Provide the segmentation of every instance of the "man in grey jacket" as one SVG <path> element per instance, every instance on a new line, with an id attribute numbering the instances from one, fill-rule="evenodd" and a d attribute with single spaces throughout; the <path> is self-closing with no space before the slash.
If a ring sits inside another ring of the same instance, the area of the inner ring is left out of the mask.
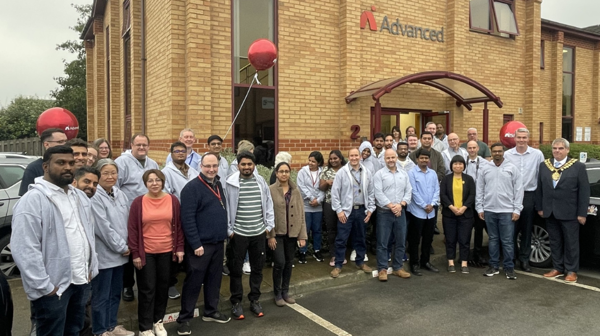
<path id="1" fill-rule="evenodd" d="M 360 154 L 358 149 L 354 148 L 349 150 L 349 160 L 348 164 L 341 168 L 336 175 L 331 190 L 332 209 L 337 213 L 338 219 L 338 230 L 335 242 L 335 267 L 331 274 L 332 278 L 337 278 L 341 272 L 346 250 L 346 244 L 351 232 L 354 232 L 353 239 L 354 249 L 356 252 L 355 262 L 357 267 L 367 273 L 372 272 L 371 268 L 364 263 L 366 251 L 366 235 L 365 228 L 375 210 L 375 202 L 373 182 L 371 172 L 360 163 Z"/>
<path id="2" fill-rule="evenodd" d="M 261 295 L 260 286 L 263 278 L 262 269 L 265 261 L 266 241 L 266 233 L 271 231 L 274 227 L 274 210 L 270 190 L 266 182 L 260 175 L 254 174 L 255 166 L 255 156 L 249 152 L 242 152 L 237 155 L 239 171 L 233 174 L 227 178 L 225 190 L 229 223 L 227 233 L 230 238 L 231 254 L 229 258 L 231 303 L 233 319 L 244 319 L 241 303 L 243 295 L 242 276 L 242 268 L 244 257 L 248 252 L 251 269 L 250 280 L 250 292 L 247 297 L 251 301 L 250 309 L 258 318 L 264 315 L 262 307 L 258 301 Z"/>
<path id="3" fill-rule="evenodd" d="M 180 194 L 184 187 L 191 179 L 198 178 L 199 174 L 198 171 L 187 164 L 186 160 L 187 146 L 179 140 L 171 145 L 169 158 L 171 159 L 162 170 L 165 177 L 164 189 L 166 192 L 175 196 L 181 201 Z M 171 266 L 171 276 L 169 282 L 169 299 L 176 299 L 180 297 L 180 294 L 175 286 L 178 282 L 177 275 L 182 264 L 175 262 L 173 262 Z"/>
<path id="4" fill-rule="evenodd" d="M 85 307 L 90 291 L 90 280 L 98 274 L 98 267 L 95 249 L 91 204 L 86 194 L 72 186 L 74 161 L 72 148 L 64 146 L 57 146 L 46 151 L 43 158 L 44 177 L 35 179 L 35 183 L 16 205 L 13 212 L 11 243 L 14 259 L 21 272 L 24 289 L 28 298 L 33 304 L 38 335 L 78 335 L 84 324 Z"/>
<path id="5" fill-rule="evenodd" d="M 151 169 L 159 169 L 158 164 L 153 160 L 147 156 L 149 149 L 149 138 L 143 134 L 134 134 L 131 139 L 131 151 L 122 153 L 115 161 L 118 167 L 118 173 L 117 187 L 124 192 L 127 197 L 130 206 L 134 199 L 146 193 L 147 189 L 142 179 L 144 172 Z M 133 264 L 130 257 L 130 261 L 125 265 L 124 272 L 123 291 L 122 296 L 124 301 L 134 301 L 133 285 L 135 285 Z"/>

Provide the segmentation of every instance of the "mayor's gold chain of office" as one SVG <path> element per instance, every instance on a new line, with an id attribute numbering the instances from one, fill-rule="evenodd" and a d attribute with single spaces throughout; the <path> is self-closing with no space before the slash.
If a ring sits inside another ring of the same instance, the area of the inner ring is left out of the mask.
<path id="1" fill-rule="evenodd" d="M 560 174 L 565 170 L 569 168 L 576 162 L 577 162 L 577 159 L 572 159 L 559 168 L 555 168 L 551 162 L 550 159 L 547 159 L 544 161 L 548 169 L 553 172 L 552 174 L 552 178 L 554 181 L 558 181 L 560 177 Z"/>

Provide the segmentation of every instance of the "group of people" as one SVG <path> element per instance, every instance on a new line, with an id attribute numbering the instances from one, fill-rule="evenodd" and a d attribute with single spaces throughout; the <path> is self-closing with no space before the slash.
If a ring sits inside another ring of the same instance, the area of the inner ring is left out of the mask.
<path id="1" fill-rule="evenodd" d="M 313 150 L 294 183 L 291 179 L 291 156 L 283 152 L 277 155 L 270 184 L 256 172 L 255 144 L 244 140 L 237 144 L 237 157 L 231 164 L 221 155 L 222 139 L 214 134 L 207 139 L 208 152 L 200 155 L 192 148 L 196 141 L 193 130 L 184 128 L 178 141 L 172 144 L 163 170 L 148 155 L 151 140 L 144 134 L 133 135 L 130 149 L 113 161 L 109 142 L 98 138 L 92 147 L 77 139 L 68 140 L 62 129 L 49 129 L 40 135 L 46 151 L 42 159 L 33 162 L 27 167 L 21 186 L 22 198 L 14 208 L 11 245 L 31 307 L 37 335 L 78 335 L 85 326 L 86 304 L 91 296 L 91 332 L 95 335 L 135 335 L 116 323 L 120 299 L 132 302 L 137 279 L 139 335 L 167 335 L 162 323 L 168 299 L 182 296 L 178 324 L 178 335 L 191 335 L 190 324 L 202 285 L 204 292 L 204 321 L 227 323 L 231 318 L 218 311 L 222 275 L 230 275 L 231 317 L 244 320 L 242 274 L 249 274 L 249 309 L 257 317 L 265 315 L 260 300 L 266 253 L 272 255 L 273 283 L 276 306 L 296 303 L 288 291 L 297 247 L 300 263 L 305 263 L 310 234 L 313 258 L 322 262 L 323 222 L 331 255 L 332 278 L 339 276 L 346 261 L 348 241 L 352 240 L 352 260 L 363 272 L 373 272 L 367 264 L 367 243 L 376 246 L 378 280 L 387 281 L 389 260 L 392 274 L 402 278 L 422 275 L 422 270 L 440 272 L 430 261 L 431 247 L 440 207 L 445 238 L 449 272 L 456 272 L 457 244 L 461 273 L 469 273 L 468 259 L 482 260 L 483 229 L 487 230 L 490 240 L 488 277 L 499 273 L 500 247 L 506 278 L 515 279 L 513 259 L 517 260 L 523 270 L 530 271 L 529 260 L 533 216 L 537 213 L 546 219 L 551 239 L 554 270 L 544 276 L 565 276 L 567 281 L 577 281 L 578 263 L 578 225 L 585 222 L 589 192 L 583 164 L 567 158 L 569 142 L 559 138 L 552 143 L 554 159 L 545 161 L 541 152 L 528 146 L 529 130 L 520 128 L 515 135 L 517 146 L 507 152 L 499 142 L 490 147 L 477 139 L 476 129 L 468 129 L 469 140 L 461 148 L 458 134 L 440 134 L 435 123 L 428 123 L 419 138 L 410 126 L 404 139 L 397 127 L 389 135 L 376 134 L 372 140 L 348 151 L 348 162 L 340 150 L 331 150 L 326 165 L 322 153 Z M 181 295 L 175 287 L 182 264 L 186 274 Z M 473 255 L 469 256 L 472 228 L 476 229 Z M 406 249 L 410 262 L 410 270 L 403 269 Z M 368 223 L 373 223 L 372 237 L 366 237 Z M 559 202 L 569 202 L 572 207 L 554 206 Z M 520 245 L 515 242 L 521 232 Z"/>

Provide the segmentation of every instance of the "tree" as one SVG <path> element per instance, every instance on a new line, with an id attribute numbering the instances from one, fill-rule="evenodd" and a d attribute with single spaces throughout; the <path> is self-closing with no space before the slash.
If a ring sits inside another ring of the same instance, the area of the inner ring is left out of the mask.
<path id="1" fill-rule="evenodd" d="M 0 140 L 8 140 L 32 137 L 36 137 L 36 127 L 37 119 L 41 113 L 50 108 L 55 106 L 53 100 L 46 100 L 33 97 L 27 97 L 19 96 L 11 101 L 7 107 L 0 109 Z"/>
<path id="2" fill-rule="evenodd" d="M 64 50 L 76 55 L 76 59 L 70 62 L 63 60 L 64 66 L 65 76 L 54 78 L 59 86 L 56 90 L 51 91 L 50 95 L 56 100 L 56 106 L 64 108 L 72 112 L 76 117 L 79 123 L 79 129 L 78 138 L 87 139 L 87 114 L 86 91 L 86 60 L 84 40 L 69 40 L 57 46 L 56 50 Z M 91 14 L 92 5 L 76 5 L 72 5 L 79 14 L 75 27 L 69 27 L 80 35 L 85 27 L 86 22 Z"/>

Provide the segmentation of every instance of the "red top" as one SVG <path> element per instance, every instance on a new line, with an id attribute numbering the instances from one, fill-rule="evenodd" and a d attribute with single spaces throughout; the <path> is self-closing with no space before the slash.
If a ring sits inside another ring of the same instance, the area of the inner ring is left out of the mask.
<path id="1" fill-rule="evenodd" d="M 146 264 L 144 245 L 143 214 L 143 202 L 144 196 L 138 196 L 133 202 L 131 206 L 128 222 L 128 244 L 133 259 L 140 258 L 143 266 Z M 183 232 L 181 228 L 180 217 L 180 204 L 177 198 L 172 195 L 168 195 L 171 199 L 172 214 L 171 221 L 171 243 L 173 254 L 173 261 L 176 261 L 176 257 L 175 252 L 184 252 L 184 239 Z"/>

